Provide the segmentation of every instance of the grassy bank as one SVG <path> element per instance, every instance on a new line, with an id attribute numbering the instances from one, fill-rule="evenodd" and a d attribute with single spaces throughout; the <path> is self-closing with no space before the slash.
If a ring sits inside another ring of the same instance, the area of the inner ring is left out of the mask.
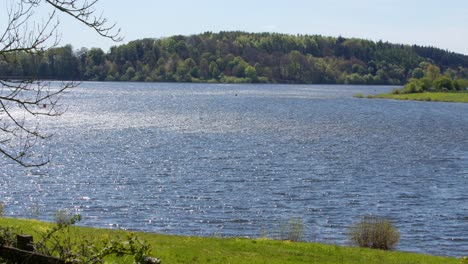
<path id="1" fill-rule="evenodd" d="M 460 263 L 460 259 L 448 258 L 392 251 L 394 252 L 356 248 L 344 247 L 314 243 L 302 243 L 261 239 L 225 238 L 211 238 L 176 236 L 145 233 L 136 233 L 139 238 L 145 240 L 151 245 L 153 255 L 162 259 L 162 263 L 374 263 L 378 264 L 393 263 L 442 263 L 440 264 Z M 72 232 L 74 239 L 87 240 L 106 238 L 121 237 L 126 236 L 126 231 L 89 228 L 83 227 L 73 227 Z M 36 230 L 44 231 L 53 224 L 32 220 L 25 220 L 6 218 L 0 218 L 0 226 L 17 226 L 25 233 L 36 236 Z M 131 263 L 131 260 L 110 260 L 116 263 Z"/>
<path id="2" fill-rule="evenodd" d="M 367 96 L 367 98 L 393 99 L 398 100 L 406 100 L 423 101 L 446 102 L 451 102 L 468 103 L 468 92 L 424 92 L 422 93 L 396 94 L 389 93 L 385 94 L 380 94 L 371 96 Z M 356 97 L 361 97 L 360 95 Z"/>

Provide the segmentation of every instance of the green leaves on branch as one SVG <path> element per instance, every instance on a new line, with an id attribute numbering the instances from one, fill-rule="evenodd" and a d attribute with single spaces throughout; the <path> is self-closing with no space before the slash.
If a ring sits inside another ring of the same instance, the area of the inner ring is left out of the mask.
<path id="1" fill-rule="evenodd" d="M 72 225 L 81 220 L 81 215 L 72 215 L 66 211 L 62 210 L 57 212 L 55 217 L 56 221 L 56 225 L 46 231 L 38 232 L 39 241 L 34 244 L 34 251 L 40 254 L 56 257 L 63 259 L 68 263 L 100 264 L 110 260 L 113 263 L 120 263 L 123 261 L 133 260 L 135 264 L 154 264 L 161 263 L 160 259 L 151 257 L 151 246 L 146 242 L 141 240 L 135 235 L 131 233 L 127 233 L 125 238 L 116 237 L 112 238 L 107 237 L 101 238 L 81 236 L 74 232 L 75 230 Z M 21 233 L 19 230 L 8 227 L 0 227 L 0 246 L 16 246 L 16 235 Z"/>

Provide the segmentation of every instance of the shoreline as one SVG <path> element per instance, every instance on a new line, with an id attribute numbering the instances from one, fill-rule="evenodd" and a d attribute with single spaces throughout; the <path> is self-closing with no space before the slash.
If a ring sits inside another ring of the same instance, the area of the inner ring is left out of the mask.
<path id="1" fill-rule="evenodd" d="M 246 238 L 201 237 L 191 236 L 180 236 L 141 232 L 131 232 L 150 245 L 154 256 L 161 259 L 163 263 L 227 263 L 274 263 L 373 263 L 377 264 L 384 263 L 460 263 L 460 258 L 437 256 L 398 251 L 386 251 L 354 247 L 348 247 L 310 242 L 296 242 L 275 240 L 267 238 L 250 239 Z M 70 234 L 79 239 L 86 239 L 90 237 L 96 239 L 125 237 L 130 231 L 76 226 L 72 226 Z M 24 233 L 37 237 L 37 231 L 42 232 L 53 226 L 53 223 L 36 220 L 9 218 L 0 218 L 0 226 L 16 226 Z"/>
<path id="2" fill-rule="evenodd" d="M 353 96 L 356 98 L 383 99 L 401 100 L 412 101 L 437 102 L 465 103 L 468 103 L 468 92 L 425 92 L 421 93 L 396 94 L 387 93 L 374 95 L 363 96 L 365 95 L 360 94 Z"/>

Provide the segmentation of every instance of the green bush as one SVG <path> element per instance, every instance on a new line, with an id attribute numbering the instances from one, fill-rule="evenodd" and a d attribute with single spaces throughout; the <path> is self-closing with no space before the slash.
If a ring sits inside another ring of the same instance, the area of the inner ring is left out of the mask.
<path id="1" fill-rule="evenodd" d="M 424 82 L 420 81 L 422 80 L 411 79 L 410 82 L 405 85 L 403 89 L 403 93 L 420 93 L 425 92 L 423 91 L 428 88 L 425 86 Z"/>
<path id="2" fill-rule="evenodd" d="M 357 246 L 370 248 L 386 250 L 394 249 L 399 241 L 400 235 L 398 231 L 391 222 L 387 219 L 381 217 L 371 216 L 366 216 L 361 219 L 361 221 L 352 226 L 349 235 L 351 242 Z"/>
<path id="3" fill-rule="evenodd" d="M 420 93 L 431 90 L 433 85 L 431 80 L 427 78 L 423 78 L 419 79 L 410 79 L 408 83 L 401 89 L 395 89 L 391 92 L 394 94 L 401 94 L 416 93 Z"/>
<path id="4" fill-rule="evenodd" d="M 468 90 L 468 79 L 458 79 L 454 81 L 454 88 L 459 91 L 464 91 Z"/>
<path id="5" fill-rule="evenodd" d="M 427 91 L 431 89 L 433 85 L 432 81 L 429 78 L 425 77 L 423 78 L 422 78 L 418 80 L 419 82 L 420 87 L 425 91 Z"/>
<path id="6" fill-rule="evenodd" d="M 393 89 L 392 88 L 391 94 L 400 94 L 401 93 L 401 89 L 395 89 L 397 88 Z"/>
<path id="7" fill-rule="evenodd" d="M 20 233 L 18 229 L 11 227 L 6 227 L 0 226 L 0 246 L 16 246 L 16 236 L 19 232 Z"/>
<path id="8" fill-rule="evenodd" d="M 76 236 L 75 230 L 70 227 L 82 219 L 80 215 L 73 215 L 65 210 L 59 210 L 56 215 L 56 224 L 44 232 L 38 232 L 39 240 L 34 246 L 35 252 L 50 256 L 54 256 L 63 259 L 68 263 L 83 263 L 96 264 L 105 263 L 108 258 L 117 257 L 127 257 L 134 260 L 134 263 L 145 264 L 160 264 L 161 260 L 150 256 L 151 252 L 151 246 L 145 241 L 143 241 L 130 232 L 125 239 L 120 238 L 114 239 L 103 238 L 103 239 L 80 237 Z"/>
<path id="9" fill-rule="evenodd" d="M 445 91 L 445 90 L 449 91 L 453 91 L 454 89 L 454 85 L 451 79 L 447 77 L 440 77 L 434 81 L 434 88 L 439 91 Z"/>
<path id="10" fill-rule="evenodd" d="M 59 226 L 72 225 L 78 221 L 80 221 L 81 220 L 80 215 L 75 215 L 71 214 L 68 210 L 60 209 L 62 210 L 59 210 L 55 213 L 54 218 L 55 223 Z"/>

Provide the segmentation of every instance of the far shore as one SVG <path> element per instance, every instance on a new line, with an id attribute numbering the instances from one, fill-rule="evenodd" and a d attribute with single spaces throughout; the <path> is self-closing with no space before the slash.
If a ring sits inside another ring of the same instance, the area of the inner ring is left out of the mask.
<path id="1" fill-rule="evenodd" d="M 396 94 L 389 93 L 365 96 L 361 94 L 356 95 L 353 97 L 360 98 L 384 99 L 405 100 L 417 101 L 438 102 L 449 102 L 464 103 L 468 103 L 468 92 L 425 92 L 421 93 Z"/>

